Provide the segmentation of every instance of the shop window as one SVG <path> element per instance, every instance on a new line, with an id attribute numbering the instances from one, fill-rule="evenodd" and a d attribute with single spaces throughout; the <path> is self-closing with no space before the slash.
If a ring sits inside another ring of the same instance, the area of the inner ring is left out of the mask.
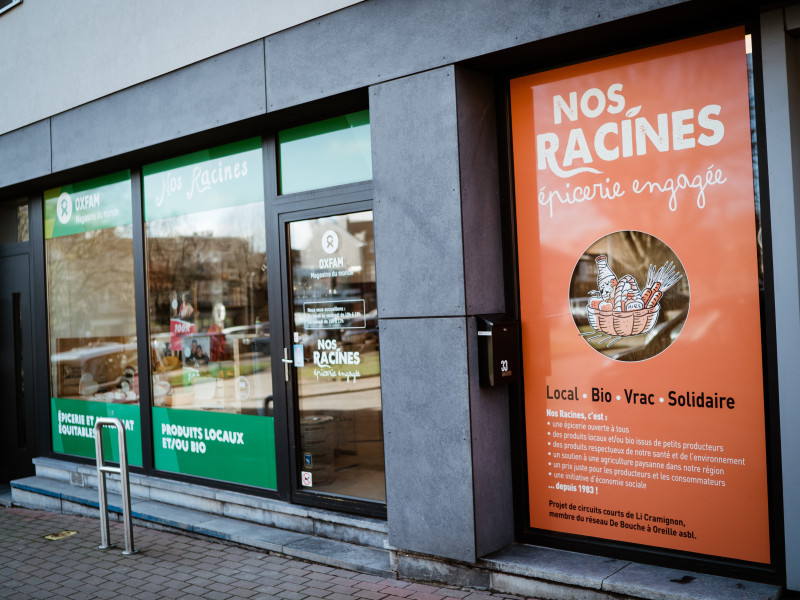
<path id="1" fill-rule="evenodd" d="M 122 419 L 127 429 L 128 454 L 131 464 L 142 465 L 139 407 L 137 347 L 134 292 L 130 173 L 126 171 L 108 176 L 45 191 L 45 241 L 48 301 L 49 351 L 51 382 L 51 421 L 54 452 L 95 457 L 93 426 L 97 417 L 112 416 Z M 105 433 L 111 458 L 116 459 L 115 434 Z"/>
<path id="2" fill-rule="evenodd" d="M 511 79 L 510 92 L 523 365 L 530 541 L 541 531 L 600 539 L 654 547 L 764 565 L 772 562 L 762 338 L 763 271 L 755 119 L 748 39 L 739 27 Z M 739 514 L 735 528 L 720 525 L 719 514 Z M 664 95 L 663 81 L 676 82 Z"/>
<path id="3" fill-rule="evenodd" d="M 158 469 L 269 488 L 276 488 L 270 337 L 267 296 L 266 245 L 261 139 L 251 139 L 144 166 L 144 201 L 150 333 L 154 459 Z"/>
<path id="4" fill-rule="evenodd" d="M 369 111 L 366 110 L 282 131 L 278 135 L 279 151 L 280 193 L 287 194 L 368 180 L 372 179 L 371 149 Z"/>
<path id="5" fill-rule="evenodd" d="M 0 244 L 23 242 L 29 241 L 29 231 L 28 204 L 27 199 L 23 198 L 0 206 Z"/>

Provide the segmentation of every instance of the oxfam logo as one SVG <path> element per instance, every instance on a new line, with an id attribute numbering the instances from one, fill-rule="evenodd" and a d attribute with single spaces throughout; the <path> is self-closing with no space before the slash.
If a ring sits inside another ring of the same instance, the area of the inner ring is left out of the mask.
<path id="1" fill-rule="evenodd" d="M 322 236 L 322 248 L 326 253 L 331 254 L 335 253 L 337 251 L 339 244 L 339 239 L 338 235 L 335 231 L 331 230 L 327 230 Z"/>
<path id="2" fill-rule="evenodd" d="M 60 223 L 66 224 L 71 220 L 73 204 L 71 197 L 67 192 L 62 192 L 58 199 L 57 206 L 57 217 Z"/>

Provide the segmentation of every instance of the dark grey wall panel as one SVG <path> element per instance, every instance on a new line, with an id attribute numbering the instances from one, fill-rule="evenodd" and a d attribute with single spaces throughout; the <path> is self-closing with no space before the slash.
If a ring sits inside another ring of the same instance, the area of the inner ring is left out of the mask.
<path id="1" fill-rule="evenodd" d="M 384 423 L 389 543 L 396 548 L 468 561 L 475 560 L 474 520 L 471 465 L 469 399 L 466 341 L 466 318 L 380 320 L 382 364 L 392 366 L 383 371 L 381 376 Z"/>
<path id="2" fill-rule="evenodd" d="M 493 388 L 479 387 L 476 319 L 470 318 L 468 322 L 468 335 L 467 340 L 469 367 L 470 403 L 474 502 L 475 508 L 476 552 L 479 558 L 514 542 L 514 521 L 508 387 L 503 385 Z"/>
<path id="3" fill-rule="evenodd" d="M 465 310 L 455 86 L 454 67 L 446 67 L 376 86 L 370 90 L 376 253 L 380 317 L 403 317 L 463 315 Z"/>
<path id="4" fill-rule="evenodd" d="M 0 188 L 49 174 L 51 170 L 50 131 L 50 120 L 44 120 L 5 134 L 0 137 Z"/>
<path id="5" fill-rule="evenodd" d="M 53 152 L 53 170 L 57 171 L 84 164 L 238 121 L 265 113 L 264 58 L 262 39 L 90 103 L 52 118 Z"/>
<path id="6" fill-rule="evenodd" d="M 800 455 L 800 437 L 796 433 L 800 427 L 800 403 L 797 398 L 800 387 L 800 372 L 797 368 L 797 360 L 800 355 L 800 315 L 797 301 L 800 290 L 800 252 L 797 247 L 800 236 L 800 120 L 800 78 L 797 70 L 800 65 L 800 44 L 784 32 L 783 11 L 779 9 L 762 14 L 761 23 L 761 45 L 763 57 L 764 100 L 769 189 L 770 194 L 771 230 L 774 279 L 778 386 L 781 436 L 783 507 L 787 588 L 800 591 L 800 513 L 797 509 L 797 499 L 800 495 L 800 471 L 797 460 Z"/>
<path id="7" fill-rule="evenodd" d="M 456 67 L 456 86 L 462 215 L 464 243 L 464 270 L 467 314 L 501 313 L 505 311 L 501 221 L 500 211 L 496 119 L 493 79 L 483 74 L 461 67 Z"/>
<path id="8" fill-rule="evenodd" d="M 365 86 L 571 31 L 680 3 L 685 0 L 610 0 L 603 2 L 553 2 L 547 0 L 422 0 L 370 0 L 266 38 L 268 107 L 272 111 Z"/>

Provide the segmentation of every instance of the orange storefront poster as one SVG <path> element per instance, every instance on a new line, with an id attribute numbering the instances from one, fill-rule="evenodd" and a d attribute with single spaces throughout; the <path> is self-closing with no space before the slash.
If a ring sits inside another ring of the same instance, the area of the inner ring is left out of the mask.
<path id="1" fill-rule="evenodd" d="M 510 82 L 529 479 L 530 525 L 535 528 L 761 563 L 770 563 L 759 288 L 758 231 L 754 193 L 745 30 L 737 28 L 515 79 Z"/>

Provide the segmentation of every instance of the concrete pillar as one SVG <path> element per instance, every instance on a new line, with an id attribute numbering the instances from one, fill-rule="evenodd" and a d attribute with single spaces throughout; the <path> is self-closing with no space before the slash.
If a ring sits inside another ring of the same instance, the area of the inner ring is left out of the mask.
<path id="1" fill-rule="evenodd" d="M 798 236 L 800 232 L 800 134 L 798 119 L 798 101 L 800 97 L 796 41 L 785 32 L 783 9 L 762 13 L 761 28 L 767 157 L 773 254 L 778 384 L 781 442 L 785 548 L 787 588 L 800 591 L 800 513 L 797 509 L 797 499 L 800 494 L 800 464 L 796 459 L 800 454 L 800 437 L 796 433 L 800 427 L 800 372 L 797 368 L 797 361 L 800 356 L 800 314 L 798 299 L 800 295 L 800 258 L 798 254 Z"/>
<path id="2" fill-rule="evenodd" d="M 492 82 L 472 72 L 449 66 L 381 84 L 370 89 L 376 252 L 380 328 L 389 540 L 398 549 L 468 561 L 513 541 L 513 530 L 507 400 L 504 390 L 487 390 L 478 386 L 474 315 L 504 310 L 494 104 Z"/>

